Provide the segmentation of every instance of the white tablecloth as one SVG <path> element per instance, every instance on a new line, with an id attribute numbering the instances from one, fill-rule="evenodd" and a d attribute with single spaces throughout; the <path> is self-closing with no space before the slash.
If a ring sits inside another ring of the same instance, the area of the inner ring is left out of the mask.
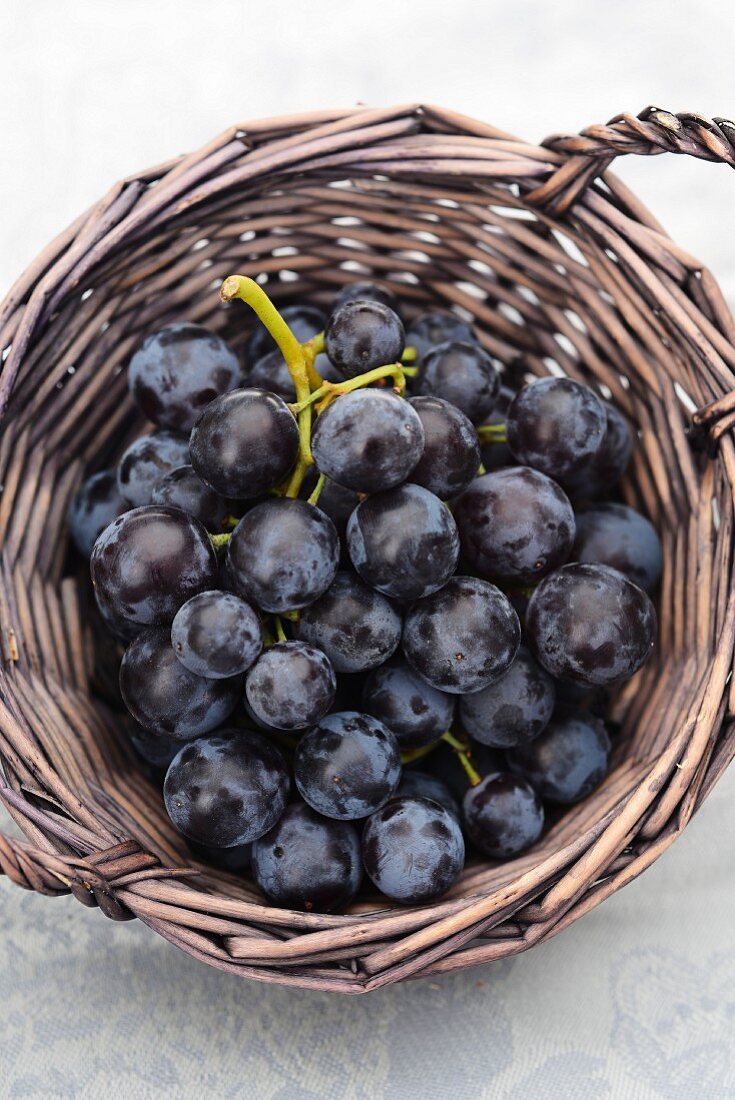
<path id="1" fill-rule="evenodd" d="M 260 1100 L 442 1100 L 446 1097 L 540 1100 L 722 1098 L 735 1096 L 735 874 L 735 771 L 726 776 L 686 833 L 644 876 L 552 942 L 510 962 L 354 999 L 273 988 L 218 974 L 177 952 L 138 923 L 116 925 L 69 899 L 43 900 L 0 881 L 0 1095 L 11 1097 L 256 1097 Z M 200 144 L 236 120 L 339 103 L 437 101 L 538 140 L 551 131 L 573 130 L 648 103 L 735 117 L 732 46 L 735 15 L 719 0 L 684 3 L 620 0 L 612 7 L 583 0 L 520 0 L 516 5 L 375 0 L 368 6 L 286 0 L 263 6 L 226 0 L 121 0 L 111 5 L 92 0 L 4 0 L 0 8 L 0 127 L 4 161 L 0 181 L 0 285 L 6 286 L 49 239 L 123 174 Z M 619 165 L 620 174 L 641 194 L 680 243 L 704 258 L 735 301 L 735 245 L 731 228 L 735 178 L 726 168 L 662 157 Z"/>

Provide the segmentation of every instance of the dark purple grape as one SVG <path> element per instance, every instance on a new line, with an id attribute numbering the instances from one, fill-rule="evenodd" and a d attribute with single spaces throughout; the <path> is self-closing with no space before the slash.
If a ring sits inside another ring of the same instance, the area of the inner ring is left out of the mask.
<path id="1" fill-rule="evenodd" d="M 246 514 L 235 529 L 228 545 L 229 568 L 236 588 L 263 610 L 275 613 L 302 608 L 318 599 L 327 589 L 334 579 L 339 564 L 339 541 L 333 524 L 322 511 L 304 501 L 286 498 L 275 498 L 257 505 Z"/>
<path id="2" fill-rule="evenodd" d="M 600 451 L 607 426 L 605 407 L 600 399 L 589 387 L 567 378 L 546 377 L 535 381 L 521 390 L 511 403 L 506 416 L 507 441 L 512 453 L 521 464 L 528 465 L 556 479 L 566 477 L 585 466 Z"/>
<path id="3" fill-rule="evenodd" d="M 272 828 L 280 818 L 286 806 L 290 785 L 286 764 L 279 750 L 260 733 L 235 730 L 222 730 L 184 746 L 169 767 L 164 784 L 164 802 L 170 818 L 178 830 L 195 842 L 217 848 L 227 848 L 252 842 Z"/>
<path id="4" fill-rule="evenodd" d="M 336 675 L 325 653 L 300 640 L 275 643 L 265 650 L 247 674 L 245 687 L 247 700 L 258 719 L 275 728 L 287 730 L 303 729 L 316 723 L 327 714 L 334 701 L 336 689 Z"/>
<path id="5" fill-rule="evenodd" d="M 387 490 L 406 480 L 420 459 L 424 445 L 424 431 L 419 417 L 408 401 L 387 390 L 363 389 L 339 396 L 318 418 L 312 434 L 312 450 L 318 469 L 330 479 L 347 488 L 358 492 L 371 493 Z"/>
<path id="6" fill-rule="evenodd" d="M 399 303 L 395 294 L 389 287 L 369 281 L 362 281 L 345 285 L 335 297 L 332 309 L 333 314 L 339 308 L 348 302 L 357 301 L 367 301 L 378 302 L 390 308 L 394 313 L 399 314 Z"/>
<path id="7" fill-rule="evenodd" d="M 463 558 L 474 572 L 487 579 L 516 584 L 533 583 L 568 559 L 575 535 L 574 513 L 569 500 L 557 484 L 544 474 L 528 467 L 508 467 L 476 478 L 457 503 L 454 512 L 459 531 Z"/>
<path id="8" fill-rule="evenodd" d="M 98 589 L 94 593 L 96 607 L 107 632 L 119 639 L 129 642 L 145 628 L 144 624 L 134 623 L 118 614 L 107 602 Z"/>
<path id="9" fill-rule="evenodd" d="M 392 732 L 380 722 L 368 715 L 355 712 L 341 712 L 326 716 L 300 739 L 294 758 L 295 783 L 303 798 L 313 809 L 327 817 L 342 820 L 354 820 L 366 817 L 382 806 L 390 798 L 401 777 L 401 764 L 398 744 Z"/>
<path id="10" fill-rule="evenodd" d="M 603 565 L 571 564 L 563 567 L 543 580 L 530 599 L 526 620 L 526 629 L 530 646 L 543 666 L 554 676 L 577 683 L 603 686 L 630 678 L 648 659 L 655 643 L 656 613 L 648 595 L 620 572 Z"/>
<path id="11" fill-rule="evenodd" d="M 480 423 L 493 409 L 500 390 L 500 378 L 495 360 L 476 343 L 449 341 L 437 346 L 424 357 L 417 385 L 418 392 L 422 395 L 439 397 L 457 407 L 474 423 Z"/>
<path id="12" fill-rule="evenodd" d="M 125 729 L 135 750 L 144 760 L 155 768 L 167 769 L 171 761 L 181 748 L 181 741 L 172 738 L 164 734 L 154 733 L 131 721 Z"/>
<path id="13" fill-rule="evenodd" d="M 511 667 L 494 683 L 479 692 L 462 696 L 459 701 L 459 712 L 462 728 L 473 738 L 480 743 L 499 748 L 523 746 L 538 736 L 550 721 L 554 708 L 556 692 L 553 679 L 535 660 L 527 649 L 522 645 Z"/>
<path id="14" fill-rule="evenodd" d="M 119 492 L 115 470 L 104 470 L 85 479 L 72 500 L 68 510 L 67 518 L 71 537 L 80 553 L 88 558 L 96 540 L 104 529 L 118 516 L 128 509 L 128 505 Z"/>
<path id="15" fill-rule="evenodd" d="M 394 599 L 414 600 L 428 595 L 443 586 L 455 570 L 459 554 L 459 535 L 451 512 L 437 497 L 419 485 L 406 484 L 391 490 L 370 496 L 359 504 L 349 519 L 347 527 L 347 546 L 353 566 L 366 583 Z"/>
<path id="16" fill-rule="evenodd" d="M 253 846 L 252 864 L 255 881 L 266 896 L 277 905 L 289 909 L 322 912 L 329 912 L 345 907 L 358 891 L 362 878 L 362 865 L 358 830 L 351 822 L 328 819 L 316 813 L 307 805 L 297 802 L 289 805 L 278 823 L 266 834 L 256 840 Z"/>
<path id="17" fill-rule="evenodd" d="M 171 641 L 175 654 L 184 667 L 197 675 L 210 679 L 224 679 L 243 673 L 253 665 L 261 651 L 263 642 L 260 619 L 251 606 L 232 592 L 210 590 L 194 596 L 181 607 L 174 618 L 171 630 Z"/>
<path id="18" fill-rule="evenodd" d="M 606 428 L 601 447 L 591 460 L 579 469 L 562 479 L 562 486 L 573 501 L 591 500 L 613 488 L 625 473 L 632 453 L 634 440 L 632 429 L 623 414 L 613 405 L 607 402 L 603 402 L 606 413 Z"/>
<path id="19" fill-rule="evenodd" d="M 316 306 L 295 304 L 287 306 L 280 310 L 281 317 L 286 322 L 294 336 L 302 344 L 324 329 L 326 322 L 326 314 Z M 246 360 L 248 364 L 254 364 L 275 347 L 275 341 L 264 326 L 259 321 L 249 339 L 246 349 Z"/>
<path id="20" fill-rule="evenodd" d="M 124 654 L 120 668 L 120 690 L 126 706 L 136 722 L 151 733 L 168 736 L 176 740 L 185 741 L 205 734 L 222 724 L 236 708 L 242 693 L 242 677 L 214 680 L 195 675 L 183 666 L 174 654 L 168 628 L 151 628 L 144 631 L 133 640 Z"/>
<path id="21" fill-rule="evenodd" d="M 401 617 L 388 599 L 365 585 L 350 572 L 338 572 L 333 583 L 321 598 L 302 611 L 296 630 L 299 637 L 325 652 L 337 673 L 354 673 L 374 668 L 386 661 L 397 649 L 401 636 Z"/>
<path id="22" fill-rule="evenodd" d="M 297 457 L 299 445 L 299 434 L 296 420 L 283 400 L 274 394 L 247 387 L 219 397 L 206 408 L 191 432 L 190 445 L 191 463 L 196 472 L 210 487 L 223 496 L 238 499 L 251 499 L 278 486 L 288 475 Z"/>
<path id="23" fill-rule="evenodd" d="M 393 799 L 369 818 L 364 827 L 362 839 L 362 853 L 366 872 L 377 888 L 388 897 L 403 904 L 414 904 L 427 902 L 443 895 L 456 881 L 464 866 L 465 848 L 463 836 L 457 819 L 438 803 L 421 797 Z"/>
<path id="24" fill-rule="evenodd" d="M 477 847 L 493 859 L 504 860 L 514 857 L 534 843 L 541 834 L 544 823 L 544 813 L 543 806 L 534 788 L 523 779 L 508 772 L 499 772 L 486 776 L 479 785 L 470 788 L 464 796 L 463 811 L 466 832 Z"/>
<path id="25" fill-rule="evenodd" d="M 151 496 L 151 502 L 177 508 L 194 517 L 210 531 L 216 533 L 221 531 L 224 519 L 229 511 L 228 502 L 200 479 L 191 465 L 184 464 L 165 474 L 154 486 Z"/>
<path id="26" fill-rule="evenodd" d="M 365 711 L 385 724 L 395 735 L 401 749 L 422 747 L 436 741 L 450 729 L 454 716 L 455 698 L 437 690 L 427 683 L 403 661 L 396 661 L 371 671 L 365 682 L 363 693 L 363 707 Z"/>
<path id="27" fill-rule="evenodd" d="M 120 516 L 109 525 L 96 541 L 91 558 L 91 578 L 100 602 L 116 615 L 142 625 L 154 625 L 170 622 L 180 606 L 198 592 L 213 587 L 217 571 L 217 560 L 211 541 L 204 527 L 196 520 L 177 509 L 153 505 L 135 509 Z"/>
<path id="28" fill-rule="evenodd" d="M 471 325 L 454 314 L 440 309 L 421 314 L 411 322 L 406 335 L 406 345 L 416 348 L 418 361 L 422 360 L 432 350 L 438 345 L 448 342 L 477 343 L 477 337 Z"/>
<path id="29" fill-rule="evenodd" d="M 276 394 L 287 402 L 295 402 L 296 396 L 294 383 L 283 355 L 276 347 L 254 363 L 248 374 L 247 383 L 249 387 L 262 389 Z M 323 380 L 335 382 L 342 380 L 342 375 L 333 366 L 326 355 L 320 354 L 315 366 Z"/>
<path id="30" fill-rule="evenodd" d="M 443 588 L 413 605 L 407 614 L 403 635 L 403 650 L 410 665 L 435 688 L 454 694 L 463 694 L 480 690 L 496 680 L 509 668 L 516 655 L 520 642 L 520 625 L 516 614 L 504 594 L 492 584 L 474 577 L 454 576 Z"/>
<path id="31" fill-rule="evenodd" d="M 151 504 L 153 491 L 159 480 L 173 469 L 187 463 L 189 456 L 188 438 L 167 430 L 159 430 L 135 440 L 127 449 L 121 457 L 117 473 L 119 492 L 132 508 Z"/>
<path id="32" fill-rule="evenodd" d="M 375 300 L 351 300 L 339 306 L 330 316 L 325 331 L 325 350 L 330 361 L 341 373 L 344 378 L 352 378 L 378 367 L 399 361 L 403 352 L 405 343 L 405 330 L 400 319 L 389 306 Z"/>
<path id="33" fill-rule="evenodd" d="M 232 872 L 236 873 L 250 869 L 252 858 L 252 844 L 235 845 L 227 848 L 218 848 L 198 843 L 190 839 L 186 842 L 193 853 L 205 861 Z"/>
<path id="34" fill-rule="evenodd" d="M 448 786 L 455 797 L 461 801 L 469 788 L 469 778 L 455 750 L 441 741 L 432 751 L 418 761 L 417 765 L 439 779 Z M 473 740 L 465 751 L 474 767 L 482 775 L 488 775 L 506 769 L 504 754 L 498 750 L 484 745 Z M 413 768 L 406 768 L 404 775 L 412 774 Z"/>
<path id="35" fill-rule="evenodd" d="M 439 804 L 459 822 L 461 817 L 460 805 L 447 784 L 437 777 L 426 772 L 404 769 L 401 780 L 392 798 L 419 798 L 428 799 Z"/>
<path id="36" fill-rule="evenodd" d="M 424 428 L 425 442 L 421 459 L 410 475 L 412 482 L 422 486 L 443 500 L 456 496 L 467 488 L 477 473 L 480 465 L 480 448 L 477 435 L 471 421 L 461 410 L 439 397 L 421 396 L 411 399 L 410 403 L 418 414 Z"/>
<path id="37" fill-rule="evenodd" d="M 507 754 L 509 768 L 530 782 L 542 798 L 554 803 L 571 804 L 582 800 L 600 784 L 607 773 L 610 742 L 603 720 L 587 713 L 570 711 L 556 716 L 533 742 L 515 748 Z"/>
<path id="38" fill-rule="evenodd" d="M 510 466 L 516 465 L 516 461 L 506 442 L 489 442 L 481 445 L 481 461 L 487 472 Z M 507 411 L 517 391 L 502 383 L 492 412 L 483 420 L 482 425 L 505 425 Z"/>
<path id="39" fill-rule="evenodd" d="M 171 325 L 148 337 L 131 359 L 128 372 L 128 382 L 131 393 L 148 419 L 162 428 L 188 433 L 203 410 L 214 398 L 235 388 L 240 380 L 240 365 L 233 351 L 222 338 L 200 325 L 188 323 Z"/>
<path id="40" fill-rule="evenodd" d="M 662 550 L 659 536 L 649 520 L 633 509 L 623 504 L 608 502 L 578 514 L 576 518 L 576 536 L 572 554 L 573 559 L 583 563 L 607 565 L 626 575 L 640 587 L 649 592 L 654 589 L 660 578 L 662 567 Z"/>

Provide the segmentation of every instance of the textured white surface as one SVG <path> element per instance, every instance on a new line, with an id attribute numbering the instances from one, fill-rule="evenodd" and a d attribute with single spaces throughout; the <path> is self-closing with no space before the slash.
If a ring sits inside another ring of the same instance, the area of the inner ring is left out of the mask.
<path id="1" fill-rule="evenodd" d="M 0 883 L 0 1047 L 3 1070 L 0 1094 L 14 1097 L 193 1096 L 370 1100 L 377 1097 L 544 1099 L 732 1097 L 735 1093 L 735 956 L 733 855 L 735 779 L 727 775 L 683 838 L 644 876 L 550 944 L 512 962 L 428 983 L 414 983 L 357 1000 L 263 987 L 217 974 L 182 956 L 138 924 L 117 926 L 69 899 L 43 900 Z M 580 127 L 650 103 L 735 117 L 732 47 L 735 14 L 720 0 L 693 3 L 518 0 L 515 5 L 374 0 L 370 5 L 284 0 L 268 5 L 238 0 L 65 0 L 4 0 L 0 6 L 0 122 L 4 159 L 0 182 L 0 289 L 4 289 L 41 247 L 120 175 L 199 145 L 235 120 L 335 104 L 437 101 L 533 139 Z M 662 157 L 617 166 L 677 240 L 705 261 L 735 301 L 735 248 L 731 228 L 735 176 L 726 168 Z"/>

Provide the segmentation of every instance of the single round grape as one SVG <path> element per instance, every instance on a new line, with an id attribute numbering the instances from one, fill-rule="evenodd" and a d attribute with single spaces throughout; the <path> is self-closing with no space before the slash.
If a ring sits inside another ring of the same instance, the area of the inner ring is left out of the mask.
<path id="1" fill-rule="evenodd" d="M 366 586 L 359 578 L 348 572 L 338 572 L 331 586 L 321 598 L 303 610 L 296 628 L 297 636 L 324 651 L 337 673 L 354 673 L 374 668 L 385 662 L 397 649 L 401 636 L 401 617 L 387 598 Z"/>
<path id="2" fill-rule="evenodd" d="M 420 395 L 432 395 L 443 399 L 457 407 L 474 423 L 479 423 L 492 411 L 499 393 L 500 381 L 496 361 L 476 343 L 448 341 L 435 347 L 424 358 L 419 377 L 417 389 Z"/>
<path id="3" fill-rule="evenodd" d="M 263 893 L 276 904 L 289 909 L 322 912 L 330 912 L 344 907 L 351 901 L 359 889 L 362 878 L 362 865 L 358 830 L 351 822 L 328 819 L 316 813 L 307 805 L 297 802 L 289 805 L 276 825 L 268 833 L 254 841 L 252 858 L 253 876 Z"/>
<path id="4" fill-rule="evenodd" d="M 532 786 L 522 778 L 508 772 L 498 772 L 487 776 L 478 785 L 470 788 L 465 795 L 462 808 L 466 832 L 477 847 L 491 858 L 501 860 L 509 859 L 517 855 L 536 841 L 542 832 L 544 824 L 544 809 L 538 795 Z"/>
<path id="5" fill-rule="evenodd" d="M 296 785 L 302 797 L 313 809 L 327 817 L 342 820 L 355 820 L 366 817 L 382 806 L 391 796 L 398 784 L 401 774 L 400 752 L 395 736 L 385 725 L 368 715 L 355 712 L 340 712 L 328 715 L 303 736 L 297 746 L 294 761 L 294 773 Z"/>
<path id="6" fill-rule="evenodd" d="M 364 827 L 362 839 L 362 853 L 366 872 L 377 888 L 388 897 L 403 904 L 423 903 L 440 897 L 455 883 L 464 866 L 465 847 L 461 829 L 456 818 L 436 802 L 421 797 L 393 799 L 369 818 Z"/>
<path id="7" fill-rule="evenodd" d="M 582 800 L 600 784 L 607 773 L 610 748 L 610 741 L 603 721 L 585 712 L 570 711 L 556 716 L 533 742 L 518 746 L 507 754 L 508 765 L 514 773 L 521 775 L 530 782 L 542 798 L 554 803 L 571 804 Z"/>
<path id="8" fill-rule="evenodd" d="M 318 418 L 312 434 L 312 450 L 318 469 L 329 478 L 346 488 L 365 493 L 380 492 L 396 486 L 406 480 L 420 459 L 424 445 L 424 431 L 419 417 L 408 401 L 387 390 L 361 389 L 339 396 Z"/>
<path id="9" fill-rule="evenodd" d="M 460 536 L 463 558 L 474 572 L 485 578 L 521 585 L 532 583 L 568 560 L 575 534 L 575 518 L 571 504 L 559 486 L 543 473 L 528 467 L 508 467 L 476 478 L 456 504 L 454 513 Z"/>
<path id="10" fill-rule="evenodd" d="M 274 348 L 254 363 L 248 374 L 247 383 L 249 387 L 262 389 L 276 394 L 287 402 L 296 402 L 296 396 L 294 383 L 283 355 L 279 348 Z M 339 382 L 343 377 L 333 366 L 326 355 L 320 354 L 314 366 L 324 381 Z"/>
<path id="11" fill-rule="evenodd" d="M 169 471 L 154 485 L 151 496 L 151 503 L 177 508 L 194 517 L 210 531 L 216 533 L 221 531 L 224 519 L 229 511 L 228 502 L 202 481 L 196 473 L 191 465 L 184 464 Z"/>
<path id="12" fill-rule="evenodd" d="M 570 563 L 544 579 L 535 591 L 528 606 L 526 625 L 529 644 L 540 662 L 552 675 L 572 682 L 604 686 L 630 678 L 648 659 L 655 643 L 656 614 L 649 596 L 625 576 L 608 566 Z"/>
<path id="13" fill-rule="evenodd" d="M 576 521 L 576 536 L 572 554 L 573 560 L 586 563 L 607 565 L 626 575 L 640 587 L 649 592 L 655 588 L 660 578 L 662 567 L 662 553 L 661 542 L 655 528 L 648 519 L 632 508 L 620 503 L 608 502 L 577 514 Z"/>
<path id="14" fill-rule="evenodd" d="M 120 690 L 126 707 L 136 722 L 151 733 L 168 736 L 175 740 L 184 741 L 200 736 L 218 727 L 236 708 L 242 693 L 242 678 L 206 679 L 189 671 L 178 660 L 171 645 L 170 633 L 167 628 L 149 628 L 137 636 L 130 644 L 123 657 L 120 667 Z"/>
<path id="15" fill-rule="evenodd" d="M 627 469 L 633 449 L 634 439 L 632 429 L 623 414 L 611 403 L 603 402 L 606 414 L 606 428 L 601 447 L 593 457 L 579 469 L 561 479 L 562 486 L 573 501 L 591 500 L 612 489 L 619 481 Z"/>
<path id="16" fill-rule="evenodd" d="M 127 376 L 130 392 L 148 419 L 160 427 L 187 434 L 203 410 L 214 398 L 236 388 L 240 379 L 240 365 L 233 351 L 221 337 L 198 324 L 180 323 L 168 326 L 147 337 L 130 362 Z"/>
<path id="17" fill-rule="evenodd" d="M 333 314 L 339 308 L 348 302 L 357 301 L 367 301 L 378 302 L 390 308 L 394 313 L 399 314 L 399 303 L 395 294 L 389 287 L 369 281 L 362 281 L 345 285 L 335 297 L 332 309 Z"/>
<path id="18" fill-rule="evenodd" d="M 512 664 L 520 644 L 520 626 L 518 617 L 503 593 L 493 585 L 474 577 L 454 576 L 443 588 L 413 605 L 407 614 L 403 635 L 403 650 L 410 665 L 435 688 L 455 695 L 480 690 L 499 678 Z"/>
<path id="19" fill-rule="evenodd" d="M 117 482 L 116 472 L 112 470 L 105 470 L 89 476 L 81 485 L 70 504 L 67 515 L 70 534 L 74 543 L 81 554 L 89 558 L 95 542 L 103 530 L 118 516 L 128 509 L 128 505 L 120 493 Z"/>
<path id="20" fill-rule="evenodd" d="M 435 310 L 418 315 L 411 323 L 406 333 L 406 345 L 416 348 L 418 361 L 423 360 L 427 354 L 437 346 L 446 342 L 477 343 L 477 336 L 471 325 L 454 314 L 441 310 Z"/>
<path id="21" fill-rule="evenodd" d="M 602 446 L 607 426 L 607 418 L 603 402 L 589 387 L 567 378 L 546 377 L 535 381 L 520 391 L 511 403 L 506 416 L 506 431 L 509 448 L 518 461 L 557 479 L 565 477 L 580 469 L 596 455 Z"/>
<path id="22" fill-rule="evenodd" d="M 217 848 L 227 848 L 252 842 L 272 828 L 280 818 L 286 806 L 290 785 L 287 768 L 281 752 L 261 733 L 237 730 L 222 730 L 184 746 L 171 763 L 164 782 L 164 803 L 169 816 L 178 830 L 194 842 Z"/>
<path id="23" fill-rule="evenodd" d="M 419 761 L 420 767 L 439 779 L 449 788 L 454 796 L 461 802 L 469 786 L 469 777 L 456 751 L 446 743 L 441 742 Z M 501 751 L 484 745 L 473 740 L 465 751 L 477 772 L 484 775 L 506 770 L 505 756 Z M 412 774 L 412 768 L 406 768 L 404 775 Z"/>
<path id="24" fill-rule="evenodd" d="M 481 445 L 481 462 L 488 473 L 504 467 L 516 465 L 516 461 L 506 442 L 486 442 Z M 517 391 L 502 383 L 492 412 L 482 421 L 482 425 L 505 425 L 508 407 L 516 395 Z"/>
<path id="25" fill-rule="evenodd" d="M 459 535 L 451 511 L 434 495 L 416 484 L 406 484 L 391 490 L 371 496 L 361 502 L 351 515 L 347 527 L 347 544 L 350 557 L 355 569 L 366 583 L 394 599 L 413 600 L 428 595 L 443 586 L 455 570 L 459 554 Z"/>
<path id="26" fill-rule="evenodd" d="M 217 560 L 209 535 L 198 521 L 177 509 L 155 505 L 133 509 L 114 520 L 97 539 L 90 561 L 92 582 L 100 601 L 117 615 L 141 625 L 153 625 L 170 622 L 180 606 L 193 595 L 214 586 L 217 570 Z"/>
<path id="27" fill-rule="evenodd" d="M 132 622 L 116 612 L 101 594 L 99 590 L 94 590 L 95 605 L 106 632 L 118 639 L 128 642 L 134 638 L 146 627 L 142 624 Z"/>
<path id="28" fill-rule="evenodd" d="M 248 870 L 251 866 L 252 858 L 252 843 L 231 846 L 226 848 L 217 848 L 188 839 L 187 844 L 191 851 L 205 861 L 232 872 L 236 873 Z"/>
<path id="29" fill-rule="evenodd" d="M 339 541 L 333 524 L 323 512 L 304 501 L 286 498 L 275 498 L 259 504 L 245 515 L 233 532 L 228 545 L 229 568 L 237 589 L 263 610 L 275 613 L 302 608 L 318 599 L 327 589 L 334 579 L 339 564 Z"/>
<path id="30" fill-rule="evenodd" d="M 460 805 L 448 785 L 439 778 L 426 772 L 404 769 L 401 780 L 392 798 L 425 798 L 437 803 L 459 822 L 461 818 Z"/>
<path id="31" fill-rule="evenodd" d="M 167 769 L 174 756 L 181 750 L 181 742 L 166 735 L 153 733 L 134 722 L 130 721 L 126 727 L 126 731 L 135 750 L 147 763 L 158 769 Z"/>
<path id="32" fill-rule="evenodd" d="M 459 703 L 459 712 L 462 729 L 480 743 L 503 749 L 527 744 L 542 732 L 550 720 L 554 709 L 556 693 L 553 679 L 535 660 L 526 647 L 522 646 L 510 668 L 494 683 L 479 692 L 461 696 Z"/>
<path id="33" fill-rule="evenodd" d="M 326 655 L 315 647 L 300 641 L 289 641 L 274 644 L 265 650 L 247 674 L 245 686 L 247 700 L 257 718 L 274 728 L 288 730 L 304 729 L 318 722 L 331 708 L 336 694 L 336 675 Z"/>
<path id="34" fill-rule="evenodd" d="M 304 343 L 323 330 L 326 323 L 326 314 L 316 306 L 300 304 L 293 304 L 280 309 L 280 315 L 287 324 L 298 342 Z M 246 362 L 253 365 L 277 345 L 266 328 L 258 321 L 255 328 L 248 341 L 246 348 Z"/>
<path id="35" fill-rule="evenodd" d="M 174 469 L 185 464 L 189 458 L 188 438 L 167 430 L 158 430 L 133 442 L 123 454 L 118 465 L 117 476 L 119 491 L 130 507 L 139 507 L 152 503 L 152 495 L 155 487 L 160 479 Z"/>
<path id="36" fill-rule="evenodd" d="M 480 448 L 477 435 L 471 421 L 463 412 L 442 398 L 430 396 L 421 396 L 411 399 L 410 403 L 418 414 L 424 429 L 425 442 L 421 458 L 409 477 L 412 482 L 422 486 L 443 500 L 456 496 L 465 490 L 478 472 L 480 461 Z"/>
<path id="37" fill-rule="evenodd" d="M 261 651 L 263 643 L 260 619 L 251 606 L 233 593 L 217 590 L 209 590 L 193 597 L 180 608 L 173 620 L 171 631 L 171 641 L 175 654 L 184 667 L 197 675 L 210 679 L 223 679 L 243 673 L 253 665 Z"/>
<path id="38" fill-rule="evenodd" d="M 374 300 L 351 300 L 336 308 L 329 319 L 325 331 L 325 350 L 330 361 L 345 378 L 353 378 L 377 367 L 400 361 L 405 343 L 405 330 L 400 318 L 389 306 Z"/>
<path id="39" fill-rule="evenodd" d="M 454 716 L 455 698 L 432 687 L 404 662 L 397 660 L 371 671 L 365 682 L 363 693 L 363 706 L 365 711 L 385 724 L 395 735 L 401 749 L 422 747 L 436 741 L 450 729 Z"/>
<path id="40" fill-rule="evenodd" d="M 243 388 L 217 398 L 205 410 L 194 426 L 190 439 L 191 465 L 204 482 L 222 496 L 238 499 L 251 499 L 278 486 L 288 475 L 297 457 L 299 445 L 299 434 L 296 420 L 283 400 L 275 394 L 252 388 Z"/>

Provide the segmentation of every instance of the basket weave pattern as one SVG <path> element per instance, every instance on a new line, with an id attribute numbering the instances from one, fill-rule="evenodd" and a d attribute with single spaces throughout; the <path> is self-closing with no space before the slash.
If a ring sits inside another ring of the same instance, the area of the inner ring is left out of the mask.
<path id="1" fill-rule="evenodd" d="M 0 799 L 27 838 L 0 837 L 0 871 L 19 885 L 49 895 L 70 893 L 114 919 L 139 918 L 178 947 L 218 968 L 262 980 L 350 993 L 516 954 L 562 930 L 640 873 L 674 841 L 735 754 L 735 690 L 730 679 L 735 631 L 735 593 L 731 586 L 735 472 L 735 323 L 711 274 L 670 239 L 639 201 L 606 170 L 617 155 L 674 152 L 735 165 L 735 125 L 656 109 L 533 146 L 489 126 L 438 108 L 413 105 L 394 109 L 326 112 L 235 126 L 197 152 L 124 179 L 48 247 L 8 294 L 0 314 L 0 759 Z M 242 347 L 246 312 L 220 306 L 215 288 L 233 270 L 262 279 L 275 300 L 326 303 L 346 280 L 374 277 L 389 283 L 411 311 L 452 304 L 471 315 L 489 352 L 538 375 L 555 370 L 602 388 L 637 426 L 641 438 L 623 488 L 625 499 L 650 517 L 661 534 L 664 556 L 658 647 L 651 662 L 616 698 L 612 718 L 621 725 L 610 775 L 594 795 L 559 818 L 533 849 L 509 864 L 471 863 L 447 899 L 410 911 L 361 903 L 345 915 L 302 914 L 271 908 L 248 880 L 195 862 L 165 817 L 159 792 L 144 776 L 120 729 L 124 723 L 100 677 L 84 577 L 68 574 L 65 510 L 85 471 L 108 466 L 141 426 L 126 390 L 125 364 L 145 333 L 182 318 L 208 324 Z"/>

